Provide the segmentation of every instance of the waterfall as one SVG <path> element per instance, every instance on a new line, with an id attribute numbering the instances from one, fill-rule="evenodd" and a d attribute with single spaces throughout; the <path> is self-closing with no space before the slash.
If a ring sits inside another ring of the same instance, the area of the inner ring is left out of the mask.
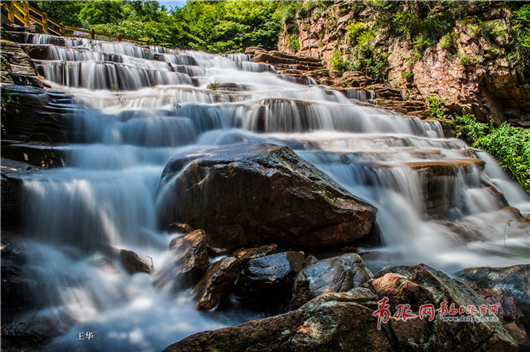
<path id="1" fill-rule="evenodd" d="M 111 247 L 133 249 L 142 259 L 153 258 L 155 273 L 168 259 L 167 248 L 171 237 L 157 228 L 158 203 L 167 191 L 158 186 L 165 163 L 174 155 L 184 150 L 238 143 L 272 143 L 289 146 L 302 158 L 315 165 L 350 192 L 378 207 L 377 223 L 387 250 L 403 254 L 399 264 L 424 262 L 449 271 L 469 266 L 503 266 L 528 261 L 530 250 L 528 237 L 517 236 L 526 229 L 508 226 L 515 218 L 484 185 L 484 181 L 491 182 L 506 195 L 507 202 L 525 212 L 530 212 L 530 201 L 527 194 L 505 176 L 492 157 L 472 150 L 461 139 L 445 138 L 439 122 L 421 120 L 358 104 L 355 100 L 366 100 L 366 94 L 351 90 L 344 94 L 315 84 L 311 77 L 302 82 L 296 77 L 277 74 L 271 65 L 249 62 L 250 56 L 242 54 L 217 55 L 116 42 L 110 43 L 87 39 L 61 38 L 39 34 L 26 34 L 22 42 L 50 45 L 49 60 L 34 60 L 38 71 L 54 89 L 69 93 L 82 108 L 75 111 L 69 127 L 77 131 L 78 139 L 62 147 L 66 153 L 65 168 L 44 171 L 24 180 L 27 203 L 25 232 L 33 243 L 27 270 L 45 289 L 37 293 L 45 306 L 38 316 L 58 324 L 65 333 L 46 348 L 51 351 L 68 351 L 87 347 L 74 340 L 76 331 L 93 331 L 95 336 L 89 347 L 96 350 L 156 351 L 191 333 L 226 325 L 196 312 L 186 292 L 176 295 L 154 288 L 148 275 L 109 274 L 92 265 Z M 465 241 L 447 227 L 447 222 L 457 224 L 474 241 Z"/>

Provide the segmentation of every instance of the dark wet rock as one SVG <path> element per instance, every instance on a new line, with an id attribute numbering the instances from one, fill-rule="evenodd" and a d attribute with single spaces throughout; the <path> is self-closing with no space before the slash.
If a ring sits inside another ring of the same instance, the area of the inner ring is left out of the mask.
<path id="1" fill-rule="evenodd" d="M 278 253 L 278 246 L 275 244 L 271 244 L 255 248 L 240 249 L 232 253 L 232 255 L 239 259 L 244 266 L 252 259 L 260 258 L 268 255 Z"/>
<path id="2" fill-rule="evenodd" d="M 27 163 L 44 168 L 51 168 L 65 166 L 66 164 L 66 154 L 65 150 L 54 145 L 50 145 L 49 143 L 41 142 L 30 142 L 26 143 L 17 141 L 7 140 L 3 139 L 2 142 L 2 146 L 1 150 L 2 158 L 7 158 L 18 161 Z"/>
<path id="3" fill-rule="evenodd" d="M 489 289 L 485 289 L 481 288 L 475 283 L 467 281 L 466 283 L 477 293 L 488 302 L 489 305 L 494 305 L 498 306 L 498 316 L 504 327 L 519 346 L 530 347 L 530 341 L 528 337 L 523 324 L 524 316 L 518 305 L 517 301 L 515 298 L 494 292 Z"/>
<path id="4" fill-rule="evenodd" d="M 68 120 L 75 108 L 72 97 L 62 92 L 52 91 L 37 87 L 16 85 L 2 85 L 1 89 L 2 93 L 2 101 L 6 102 L 2 107 L 2 139 L 21 141 L 30 141 L 63 142 L 67 140 L 74 140 L 80 132 L 68 130 Z"/>
<path id="5" fill-rule="evenodd" d="M 181 287 L 189 287 L 195 285 L 207 268 L 209 264 L 209 258 L 206 243 L 206 233 L 202 230 L 196 230 L 189 234 L 173 239 L 170 244 L 170 248 L 172 255 L 171 260 L 161 272 L 155 280 L 155 285 L 159 287 L 172 283 L 172 288 L 177 289 Z"/>
<path id="6" fill-rule="evenodd" d="M 1 199 L 1 207 L 2 229 L 17 229 L 21 224 L 23 201 L 23 197 L 22 180 L 17 177 L 12 177 L 14 176 L 3 167 L 0 179 Z"/>
<path id="7" fill-rule="evenodd" d="M 393 261 L 401 259 L 403 259 L 403 255 L 402 254 L 397 252 L 383 251 L 371 251 L 367 252 L 363 252 L 359 253 L 359 254 L 364 261 Z"/>
<path id="8" fill-rule="evenodd" d="M 26 312 L 36 307 L 37 303 L 35 297 L 31 294 L 32 290 L 37 283 L 25 274 L 23 268 L 27 261 L 25 250 L 25 246 L 14 239 L 13 236 L 9 236 L 4 232 L 2 232 L 1 261 L 1 299 L 2 315 L 1 313 L 2 324 L 12 321 L 22 313 Z"/>
<path id="9" fill-rule="evenodd" d="M 359 255 L 354 253 L 351 253 L 340 256 L 321 260 L 307 266 L 297 275 L 293 288 L 292 309 L 298 308 L 310 300 L 325 293 L 332 292 L 344 292 L 361 285 L 369 280 L 372 275 L 369 270 L 365 268 L 363 261 Z"/>
<path id="10" fill-rule="evenodd" d="M 530 264 L 524 264 L 507 267 L 494 268 L 490 267 L 484 267 L 468 268 L 456 273 L 457 276 L 469 281 L 476 283 L 480 287 L 490 289 L 494 292 L 514 297 L 519 303 L 523 311 L 530 310 Z"/>
<path id="11" fill-rule="evenodd" d="M 260 304 L 264 301 L 268 302 L 272 301 L 276 302 L 280 302 L 290 297 L 295 277 L 302 270 L 305 260 L 305 256 L 299 252 L 289 251 L 265 256 L 260 258 L 251 259 L 244 268 L 236 284 L 236 288 L 235 293 L 238 298 L 243 301 Z"/>
<path id="12" fill-rule="evenodd" d="M 241 261 L 234 257 L 225 257 L 211 264 L 197 285 L 193 289 L 191 294 L 198 299 L 198 301 L 195 307 L 198 309 L 212 309 L 219 305 L 221 299 L 231 291 L 242 269 Z"/>
<path id="13" fill-rule="evenodd" d="M 315 263 L 320 260 L 318 258 L 311 254 L 307 256 L 305 261 L 304 263 L 304 267 L 308 266 Z"/>
<path id="14" fill-rule="evenodd" d="M 365 287 L 359 287 L 346 292 L 325 294 L 315 298 L 298 309 L 288 313 L 231 327 L 194 334 L 166 348 L 163 352 L 224 351 L 358 351 L 390 351 L 437 350 L 517 351 L 518 347 L 499 322 L 461 323 L 452 323 L 436 318 L 431 322 L 417 318 L 404 321 L 391 319 L 388 323 L 381 323 L 381 331 L 377 327 L 377 318 L 373 314 L 377 307 L 378 300 L 382 298 L 379 285 L 374 293 L 375 287 L 368 285 Z M 405 287 L 401 291 L 405 295 L 397 301 L 389 301 L 391 311 L 394 315 L 396 305 L 400 303 L 408 303 L 407 298 L 415 295 L 416 286 L 421 287 L 426 295 L 423 301 L 433 304 L 437 307 L 444 300 L 463 305 L 479 305 L 487 303 L 467 285 L 425 265 L 417 265 L 388 268 L 377 274 L 375 282 L 384 278 L 390 274 L 400 276 Z M 418 314 L 417 307 L 413 307 L 413 313 Z"/>
<path id="15" fill-rule="evenodd" d="M 173 223 L 169 225 L 168 224 L 167 231 L 169 234 L 178 233 L 182 233 L 186 234 L 190 233 L 194 231 L 192 227 L 187 224 L 179 223 Z"/>
<path id="16" fill-rule="evenodd" d="M 49 60 L 49 53 L 50 45 L 34 44 L 25 44 L 20 46 L 24 52 L 26 52 L 27 55 L 33 59 L 42 60 Z"/>
<path id="17" fill-rule="evenodd" d="M 370 234 L 374 225 L 376 209 L 368 204 L 356 198 L 343 189 L 312 165 L 300 159 L 290 148 L 267 144 L 237 145 L 177 155 L 169 161 L 163 173 L 162 184 L 171 180 L 174 173 L 186 166 L 177 179 L 174 194 L 168 198 L 161 221 L 166 224 L 175 221 L 184 222 L 196 228 L 203 228 L 208 235 L 209 244 L 214 247 L 235 249 L 252 245 L 275 242 L 312 247 L 344 245 L 364 238 Z"/>
<path id="18" fill-rule="evenodd" d="M 0 42 L 2 52 L 2 56 L 5 60 L 3 58 L 1 65 L 1 80 L 3 84 L 12 84 L 14 80 L 10 77 L 10 73 L 37 76 L 34 65 L 31 59 L 20 47 L 17 43 L 3 39 Z"/>
<path id="19" fill-rule="evenodd" d="M 58 335 L 54 328 L 56 324 L 47 324 L 30 322 L 21 322 L 17 323 L 3 324 L 1 330 L 1 337 L 2 351 L 9 352 L 18 352 L 38 350 Z"/>
<path id="20" fill-rule="evenodd" d="M 139 258 L 139 257 L 135 252 L 123 249 L 119 252 L 119 259 L 122 266 L 126 269 L 128 273 L 132 275 L 136 273 L 150 273 L 149 265 Z"/>
<path id="21" fill-rule="evenodd" d="M 120 271 L 118 267 L 109 259 L 105 257 L 103 257 L 94 260 L 90 262 L 90 264 L 101 269 L 103 271 L 109 273 L 119 273 Z"/>

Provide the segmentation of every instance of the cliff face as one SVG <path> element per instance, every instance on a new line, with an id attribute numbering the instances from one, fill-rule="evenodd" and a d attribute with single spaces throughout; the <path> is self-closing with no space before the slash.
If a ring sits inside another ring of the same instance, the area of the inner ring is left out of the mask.
<path id="1" fill-rule="evenodd" d="M 492 120 L 496 125 L 506 121 L 519 126 L 530 126 L 530 75 L 524 70 L 526 57 L 518 52 L 514 39 L 514 26 L 517 22 L 514 7 L 504 2 L 473 3 L 423 2 L 363 2 L 338 1 L 317 6 L 308 2 L 299 3 L 294 16 L 284 22 L 284 32 L 279 41 L 279 50 L 323 59 L 329 67 L 344 71 L 360 70 L 377 80 L 400 90 L 403 99 L 425 101 L 427 96 L 433 94 L 447 100 L 445 104 L 449 112 L 461 113 L 463 106 L 481 121 L 486 122 Z"/>

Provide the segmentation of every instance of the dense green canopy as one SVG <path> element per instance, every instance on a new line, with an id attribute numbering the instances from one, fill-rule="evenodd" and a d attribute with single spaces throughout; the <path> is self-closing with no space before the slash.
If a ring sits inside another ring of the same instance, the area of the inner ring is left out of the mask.
<path id="1" fill-rule="evenodd" d="M 268 50 L 275 49 L 282 27 L 279 17 L 280 2 L 274 1 L 190 1 L 183 7 L 170 12 L 154 0 L 114 1 L 31 1 L 32 5 L 46 12 L 52 18 L 71 26 L 81 26 L 101 32 L 143 40 L 149 40 L 154 44 L 169 47 L 203 50 L 211 52 L 223 52 L 238 51 L 249 46 L 261 46 Z"/>

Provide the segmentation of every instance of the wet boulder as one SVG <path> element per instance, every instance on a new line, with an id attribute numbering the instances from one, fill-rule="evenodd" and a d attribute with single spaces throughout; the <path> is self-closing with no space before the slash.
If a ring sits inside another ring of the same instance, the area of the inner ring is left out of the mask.
<path id="1" fill-rule="evenodd" d="M 195 228 L 203 228 L 208 235 L 209 244 L 214 247 L 233 249 L 266 243 L 277 242 L 314 247 L 344 245 L 370 236 L 374 225 L 376 208 L 350 194 L 312 165 L 300 159 L 290 148 L 269 144 L 235 145 L 178 155 L 168 162 L 163 173 L 162 188 L 168 182 L 175 182 L 173 194 L 166 196 L 164 209 L 160 219 L 164 225 L 175 221 L 184 222 Z M 181 170 L 179 177 L 173 177 Z"/>
<path id="2" fill-rule="evenodd" d="M 206 233 L 202 230 L 197 230 L 184 236 L 174 238 L 170 243 L 171 257 L 169 261 L 155 279 L 155 285 L 159 287 L 172 283 L 174 289 L 181 287 L 189 287 L 195 285 L 209 265 L 209 258 L 206 243 Z"/>
<path id="3" fill-rule="evenodd" d="M 238 277 L 242 269 L 241 261 L 234 257 L 225 257 L 211 264 L 197 285 L 193 289 L 191 294 L 198 299 L 196 306 L 197 309 L 212 309 L 218 306 L 224 296 L 231 292 Z"/>
<path id="4" fill-rule="evenodd" d="M 178 233 L 182 233 L 186 234 L 190 233 L 194 231 L 192 227 L 187 224 L 179 223 L 173 223 L 169 225 L 168 224 L 167 231 L 169 234 Z"/>
<path id="5" fill-rule="evenodd" d="M 455 323 L 445 321 L 437 316 L 433 321 L 416 318 L 405 321 L 392 318 L 378 329 L 377 318 L 374 313 L 378 308 L 378 301 L 383 297 L 382 287 L 401 291 L 405 298 L 412 297 L 419 293 L 424 294 L 423 301 L 433 304 L 437 309 L 442 301 L 454 302 L 460 305 L 474 305 L 478 306 L 488 303 L 476 293 L 466 284 L 450 278 L 443 273 L 424 265 L 390 267 L 380 272 L 364 287 L 355 288 L 347 292 L 335 293 L 327 293 L 315 298 L 298 309 L 288 313 L 264 319 L 248 322 L 238 326 L 197 333 L 167 347 L 163 352 L 224 351 L 380 351 L 444 350 L 518 351 L 517 345 L 499 322 Z M 410 302 L 395 295 L 397 301 L 389 301 L 391 315 L 396 314 L 396 305 L 412 303 L 413 314 L 418 314 L 417 302 Z M 395 285 L 380 285 L 387 281 L 387 275 L 396 275 L 401 278 L 397 286 L 395 280 L 389 280 Z"/>
<path id="6" fill-rule="evenodd" d="M 290 251 L 281 253 L 269 255 L 259 258 L 251 259 L 243 270 L 236 284 L 235 294 L 240 300 L 252 303 L 260 303 L 267 301 L 282 302 L 290 297 L 294 280 L 297 274 L 302 270 L 305 260 L 305 256 L 299 252 Z"/>
<path id="7" fill-rule="evenodd" d="M 498 316 L 504 327 L 519 346 L 530 347 L 530 341 L 525 330 L 523 323 L 525 317 L 519 307 L 516 299 L 512 297 L 499 293 L 494 292 L 489 289 L 480 288 L 476 283 L 466 281 L 467 284 L 477 293 L 488 302 L 489 305 L 495 305 L 499 307 Z"/>
<path id="8" fill-rule="evenodd" d="M 268 255 L 278 253 L 278 246 L 275 244 L 271 244 L 255 248 L 244 248 L 233 252 L 232 255 L 239 259 L 245 266 L 250 260 L 263 257 Z"/>
<path id="9" fill-rule="evenodd" d="M 306 267 L 297 275 L 293 288 L 292 309 L 298 308 L 310 300 L 325 293 L 332 292 L 345 292 L 361 285 L 369 280 L 372 276 L 371 272 L 364 266 L 364 262 L 358 254 L 352 253 L 340 256 L 326 259 L 314 262 Z"/>
<path id="10" fill-rule="evenodd" d="M 523 264 L 507 267 L 494 268 L 490 267 L 484 267 L 468 268 L 456 273 L 457 276 L 469 281 L 476 283 L 480 287 L 490 289 L 495 292 L 514 297 L 521 305 L 522 311 L 530 310 L 530 264 Z"/>
<path id="11" fill-rule="evenodd" d="M 149 265 L 139 258 L 139 257 L 135 252 L 123 249 L 121 249 L 118 257 L 120 262 L 127 272 L 132 275 L 138 273 L 145 273 L 149 274 L 150 270 Z"/>

